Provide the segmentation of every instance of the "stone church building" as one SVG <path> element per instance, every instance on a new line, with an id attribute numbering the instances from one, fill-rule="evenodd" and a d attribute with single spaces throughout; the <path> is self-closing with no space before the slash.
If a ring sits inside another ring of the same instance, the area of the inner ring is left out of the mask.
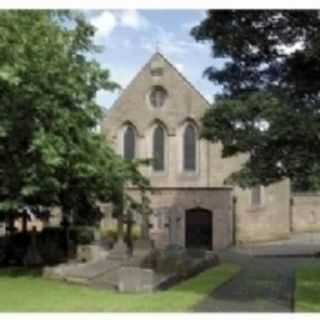
<path id="1" fill-rule="evenodd" d="M 106 114 L 102 124 L 102 129 L 107 139 L 114 147 L 117 152 L 127 159 L 153 159 L 152 165 L 142 168 L 142 173 L 150 179 L 152 187 L 151 204 L 153 209 L 151 234 L 157 247 L 164 247 L 170 244 L 191 248 L 198 247 L 214 250 L 219 250 L 235 244 L 287 238 L 290 232 L 290 187 L 288 179 L 266 187 L 259 186 L 252 189 L 244 189 L 224 184 L 224 180 L 233 172 L 239 169 L 246 159 L 246 155 L 223 159 L 221 155 L 222 146 L 200 138 L 200 119 L 210 104 L 198 91 L 162 54 L 156 52 L 123 92 Z M 134 196 L 136 190 L 130 190 Z"/>

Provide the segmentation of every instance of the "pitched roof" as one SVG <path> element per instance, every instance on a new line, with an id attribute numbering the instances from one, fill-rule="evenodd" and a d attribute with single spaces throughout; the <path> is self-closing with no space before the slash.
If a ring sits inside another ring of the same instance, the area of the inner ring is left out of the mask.
<path id="1" fill-rule="evenodd" d="M 171 68 L 175 70 L 175 71 L 191 88 L 194 91 L 209 105 L 210 105 L 210 103 L 204 95 L 202 95 L 200 91 L 187 79 L 185 75 L 174 66 L 162 53 L 158 52 L 156 52 L 151 58 L 148 62 L 147 64 L 151 62 L 157 55 L 161 57 Z"/>
<path id="2" fill-rule="evenodd" d="M 178 70 L 163 54 L 157 51 L 151 57 L 140 69 L 129 83 L 123 90 L 119 96 L 113 103 L 111 107 L 106 113 L 107 114 L 109 110 L 111 110 L 115 104 L 116 104 L 119 99 L 131 85 L 143 70 L 154 60 L 158 57 L 160 57 L 164 62 L 170 66 L 170 68 L 174 70 L 179 76 L 191 89 L 192 90 L 201 97 L 208 106 L 210 106 L 210 103 L 200 92 L 183 74 L 183 73 Z"/>

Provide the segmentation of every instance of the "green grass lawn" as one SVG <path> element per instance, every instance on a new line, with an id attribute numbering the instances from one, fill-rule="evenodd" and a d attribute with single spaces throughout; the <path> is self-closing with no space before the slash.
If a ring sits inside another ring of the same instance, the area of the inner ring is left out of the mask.
<path id="1" fill-rule="evenodd" d="M 231 264 L 223 264 L 210 269 L 168 290 L 152 294 L 123 294 L 110 291 L 99 290 L 67 284 L 62 282 L 47 280 L 41 278 L 30 274 L 24 274 L 0 273 L 0 312 L 184 312 L 190 310 L 213 290 L 231 278 L 239 271 L 239 267 Z"/>
<path id="2" fill-rule="evenodd" d="M 320 263 L 307 265 L 298 268 L 296 275 L 296 281 L 295 304 L 295 312 L 320 312 Z"/>

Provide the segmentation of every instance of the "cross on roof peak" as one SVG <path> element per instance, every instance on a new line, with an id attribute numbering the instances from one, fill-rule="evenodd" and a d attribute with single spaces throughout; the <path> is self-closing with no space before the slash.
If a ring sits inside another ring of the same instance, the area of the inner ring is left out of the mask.
<path id="1" fill-rule="evenodd" d="M 156 43 L 155 50 L 156 48 L 156 53 L 160 53 L 160 44 L 158 40 Z"/>

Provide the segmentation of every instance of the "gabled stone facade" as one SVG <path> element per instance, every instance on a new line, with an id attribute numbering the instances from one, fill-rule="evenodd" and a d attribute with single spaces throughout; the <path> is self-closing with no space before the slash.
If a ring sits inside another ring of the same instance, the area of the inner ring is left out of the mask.
<path id="1" fill-rule="evenodd" d="M 154 130 L 160 125 L 164 132 L 164 170 L 158 171 L 153 170 L 152 166 L 142 169 L 143 174 L 150 178 L 151 184 L 156 192 L 152 195 L 152 203 L 154 211 L 152 232 L 155 240 L 159 245 L 176 244 L 183 246 L 192 246 L 192 229 L 201 236 L 201 230 L 205 230 L 200 221 L 200 216 L 206 217 L 204 211 L 211 215 L 211 249 L 222 249 L 236 242 L 240 243 L 285 238 L 289 233 L 289 181 L 284 181 L 259 190 L 258 198 L 254 200 L 252 190 L 223 185 L 225 178 L 238 169 L 246 159 L 246 155 L 224 159 L 221 155 L 221 147 L 219 143 L 214 144 L 199 138 L 200 120 L 209 105 L 207 101 L 163 55 L 157 52 L 136 76 L 107 113 L 102 125 L 103 132 L 119 154 L 124 154 L 124 134 L 129 125 L 134 129 L 135 141 L 135 157 L 144 159 L 153 157 L 153 144 Z M 195 169 L 190 171 L 184 169 L 184 135 L 187 126 L 192 126 L 196 134 L 195 157 Z M 164 88 L 166 94 L 162 101 L 160 96 L 149 98 L 154 87 Z M 187 216 L 199 213 L 199 227 L 193 218 L 193 226 L 186 226 Z M 160 107 L 152 105 L 153 100 L 164 103 Z M 176 216 L 176 221 L 169 223 L 171 216 Z M 176 236 L 172 237 L 172 231 L 176 231 Z M 163 218 L 167 223 L 162 223 Z"/>

